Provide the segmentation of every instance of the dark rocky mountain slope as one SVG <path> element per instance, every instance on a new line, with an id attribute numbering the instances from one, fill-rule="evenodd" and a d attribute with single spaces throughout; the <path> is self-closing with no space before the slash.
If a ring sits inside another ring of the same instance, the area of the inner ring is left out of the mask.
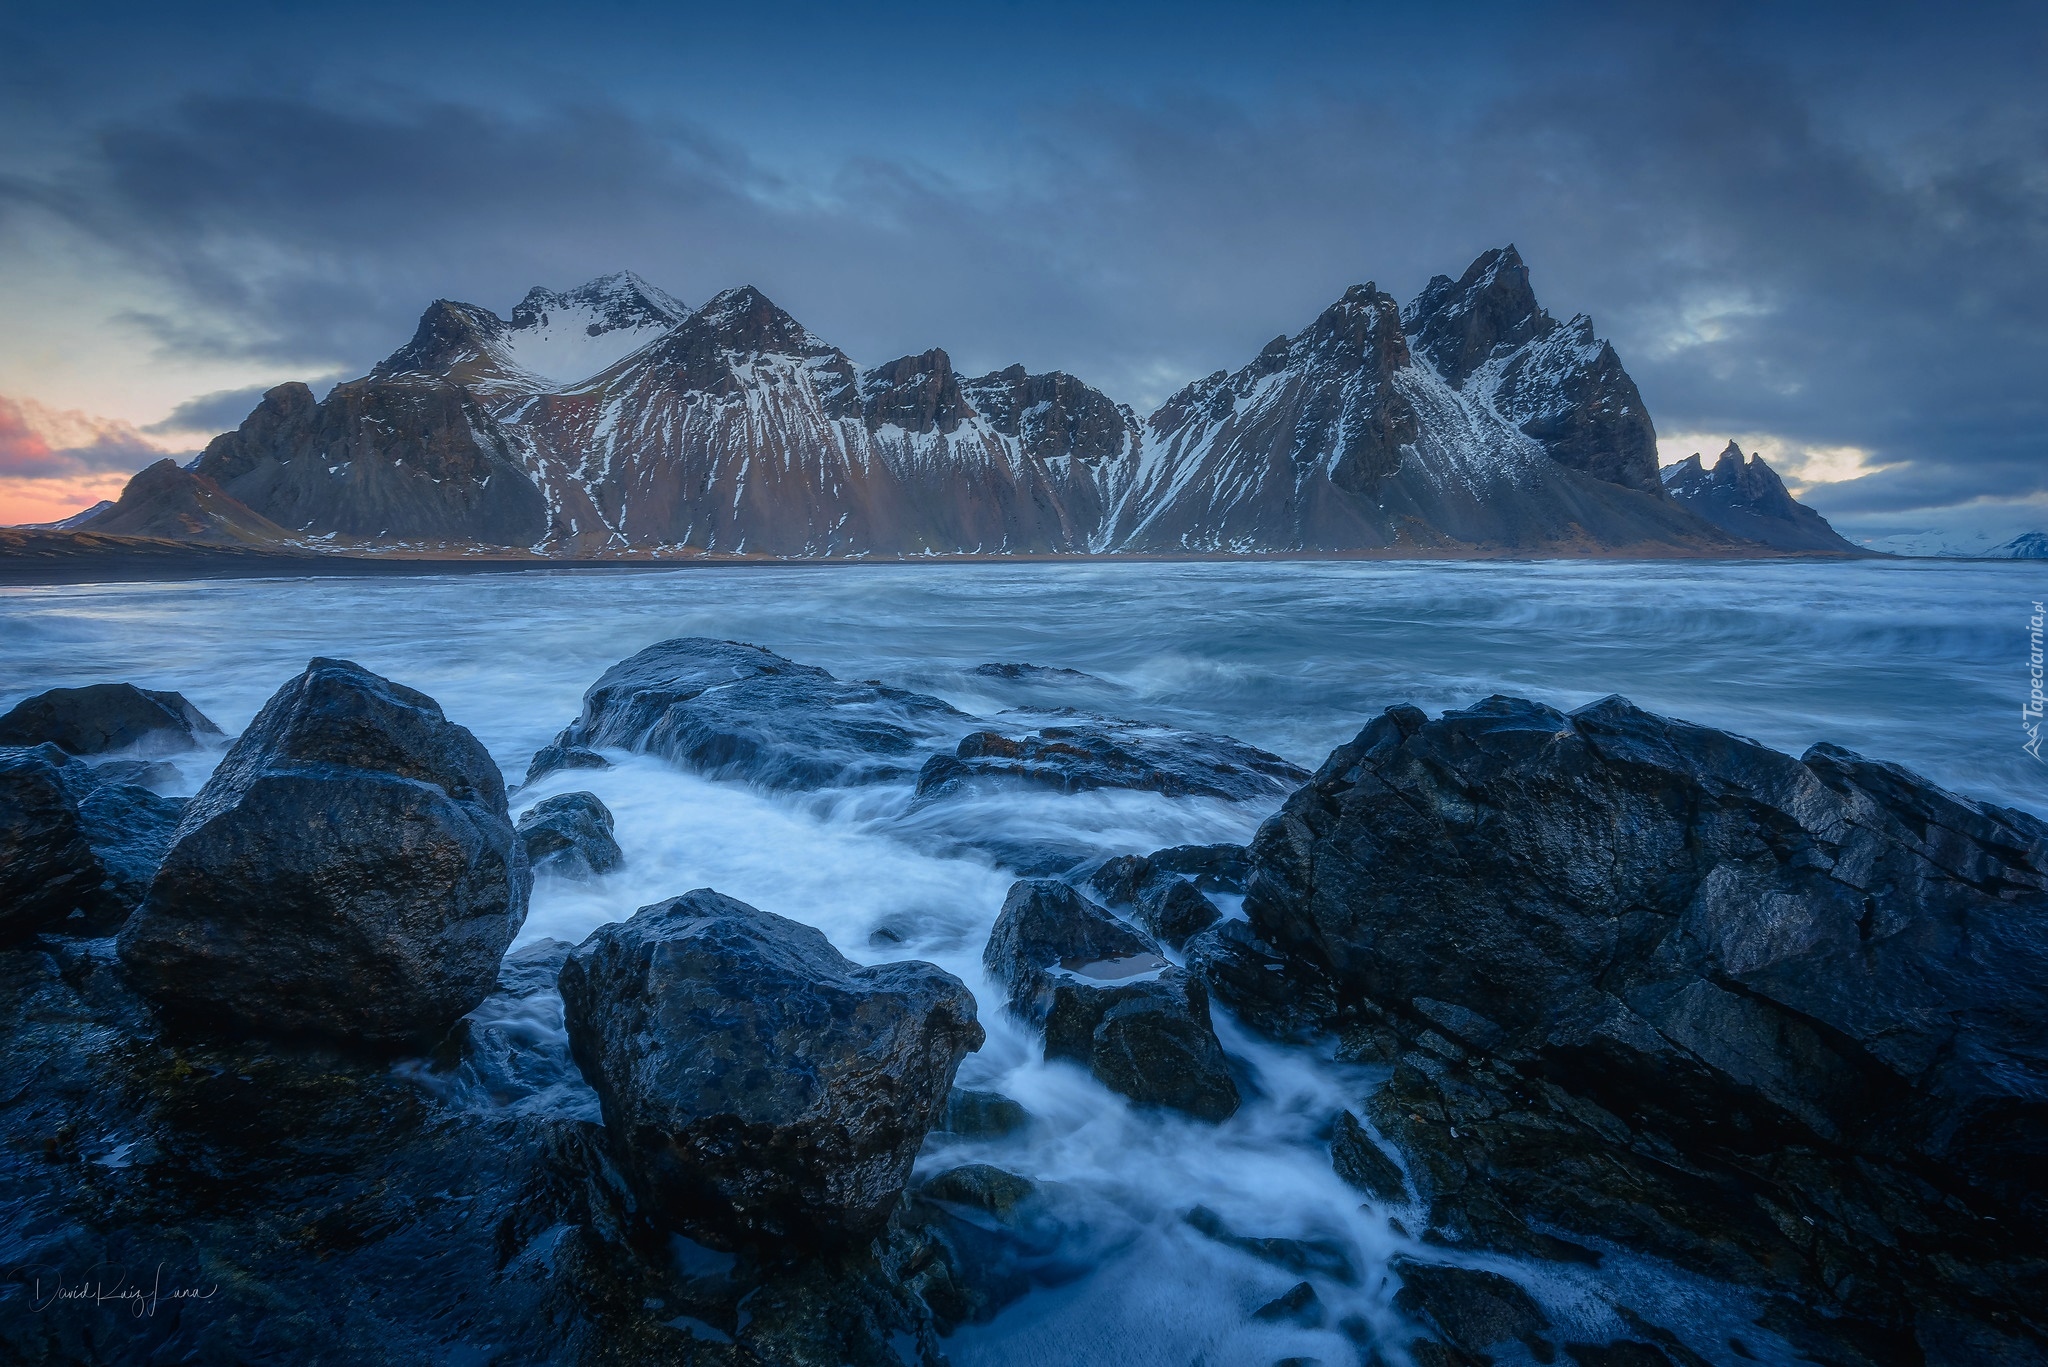
<path id="1" fill-rule="evenodd" d="M 1010 368 L 966 378 L 938 347 L 864 370 L 750 286 L 726 291 L 694 311 L 627 273 L 561 292 L 535 288 L 506 319 L 478 305 L 436 300 L 404 347 L 318 404 L 302 385 L 275 389 L 238 432 L 219 437 L 196 468 L 231 497 L 291 532 L 372 541 L 464 541 L 580 555 L 642 549 L 797 557 L 1146 552 L 1533 552 L 1713 555 L 1841 547 L 1785 536 L 1776 515 L 1735 521 L 1669 492 L 1656 467 L 1654 427 L 1633 380 L 1584 314 L 1560 323 L 1540 306 L 1513 246 L 1486 252 L 1457 279 L 1439 275 L 1405 309 L 1370 283 L 1354 287 L 1298 334 L 1273 340 L 1249 365 L 1189 384 L 1145 420 L 1069 374 Z"/>
<path id="2" fill-rule="evenodd" d="M 1789 551 L 1831 551 L 1856 552 L 1860 549 L 1839 535 L 1818 512 L 1794 500 L 1775 471 L 1759 456 L 1746 456 L 1732 439 L 1709 471 L 1698 452 L 1662 471 L 1662 480 L 1673 499 L 1733 536 Z"/>
<path id="3" fill-rule="evenodd" d="M 164 458 L 139 472 L 124 488 L 120 498 L 69 524 L 69 529 L 124 536 L 155 537 L 230 545 L 265 545 L 289 539 L 291 532 L 226 493 L 211 479 Z"/>

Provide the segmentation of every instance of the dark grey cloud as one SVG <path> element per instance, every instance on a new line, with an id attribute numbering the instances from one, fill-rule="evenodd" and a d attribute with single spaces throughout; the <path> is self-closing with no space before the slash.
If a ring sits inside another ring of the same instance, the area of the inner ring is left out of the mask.
<path id="1" fill-rule="evenodd" d="M 1611 28 L 1587 51 L 1532 49 L 1513 77 L 1439 103 L 1414 87 L 1367 93 L 1326 85 L 1287 99 L 1094 95 L 1032 110 L 1015 138 L 971 163 L 933 165 L 880 148 L 819 176 L 772 169 L 740 140 L 610 105 L 496 107 L 385 92 L 370 100 L 208 95 L 105 121 L 64 167 L 0 180 L 0 212 L 43 212 L 119 249 L 183 303 L 133 317 L 167 347 L 358 371 L 404 340 L 425 301 L 447 295 L 505 309 L 526 289 L 630 266 L 693 303 L 736 282 L 757 284 L 820 333 L 868 363 L 942 344 L 966 367 L 1061 366 L 1141 404 L 1191 376 L 1242 363 L 1274 333 L 1297 330 L 1348 285 L 1368 278 L 1404 297 L 1493 244 L 1517 241 L 1554 313 L 1589 312 L 1618 345 L 1665 431 L 1770 432 L 1794 444 L 1862 447 L 1898 467 L 1818 492 L 1825 511 L 1885 511 L 2047 489 L 2048 100 L 2005 77 L 1981 82 L 1954 55 L 1932 49 L 1916 84 L 1879 103 L 1870 74 L 1655 25 Z M 2008 40 L 2039 45 L 2041 22 L 2014 13 Z M 205 396 L 185 409 L 221 416 L 227 396 Z"/>

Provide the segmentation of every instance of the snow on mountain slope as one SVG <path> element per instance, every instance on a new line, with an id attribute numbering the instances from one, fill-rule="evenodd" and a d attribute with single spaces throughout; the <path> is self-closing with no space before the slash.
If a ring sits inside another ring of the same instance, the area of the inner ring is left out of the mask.
<path id="1" fill-rule="evenodd" d="M 677 300 L 628 272 L 616 272 L 562 293 L 535 286 L 514 310 L 509 321 L 478 305 L 438 300 L 425 312 L 412 340 L 374 368 L 373 375 L 390 378 L 422 374 L 463 384 L 494 407 L 513 397 L 559 389 L 598 374 L 671 330 L 689 314 Z"/>
<path id="2" fill-rule="evenodd" d="M 1101 521 L 1103 471 L 1135 443 L 1135 420 L 1124 412 L 1111 450 L 1099 410 L 1115 406 L 1069 377 L 998 374 L 962 384 L 942 350 L 904 358 L 861 374 L 844 354 L 817 338 L 753 288 L 723 293 L 658 340 L 581 385 L 534 397 L 509 413 L 535 440 L 537 479 L 556 507 L 556 536 L 579 546 L 630 544 L 802 556 L 1084 550 Z M 1064 402 L 1088 416 L 1078 420 L 1095 445 L 1086 455 L 1047 431 L 1048 416 Z M 984 416 L 967 398 L 968 388 L 991 399 L 996 418 Z"/>
<path id="3" fill-rule="evenodd" d="M 1371 284 L 1355 287 L 1295 338 L 1275 338 L 1250 365 L 1233 374 L 1217 373 L 1175 394 L 1148 422 L 1147 445 L 1117 515 L 1110 544 L 1121 550 L 1345 550 L 1404 546 L 1509 548 L 1570 545 L 1708 550 L 1733 544 L 1723 533 L 1669 502 L 1656 478 L 1653 429 L 1632 382 L 1583 316 L 1561 327 L 1536 305 L 1524 267 L 1512 248 L 1486 253 L 1456 282 L 1440 275 L 1405 312 Z"/>
<path id="4" fill-rule="evenodd" d="M 628 272 L 616 272 L 564 293 L 534 287 L 514 310 L 509 325 L 499 339 L 502 354 L 509 363 L 558 387 L 597 375 L 676 326 L 690 311 L 673 297 Z"/>
<path id="5" fill-rule="evenodd" d="M 1632 379 L 1584 315 L 1560 325 L 1538 305 L 1514 248 L 1486 252 L 1458 280 L 1437 276 L 1405 310 L 1371 284 L 1353 288 L 1296 336 L 1276 338 L 1247 366 L 1190 384 L 1145 421 L 1070 375 L 1010 369 L 963 378 L 938 348 L 863 371 L 751 287 L 725 291 L 695 312 L 627 272 L 562 292 L 534 288 L 506 320 L 479 306 L 437 300 L 408 343 L 342 392 L 345 405 L 281 425 L 258 413 L 235 439 L 223 486 L 286 527 L 480 527 L 503 544 L 523 544 L 536 516 L 540 544 L 566 554 L 644 546 L 786 556 L 1139 551 L 1564 550 L 1718 553 L 1749 547 L 1672 500 L 1656 475 L 1654 431 Z M 460 472 L 456 485 L 404 467 L 433 458 Z"/>

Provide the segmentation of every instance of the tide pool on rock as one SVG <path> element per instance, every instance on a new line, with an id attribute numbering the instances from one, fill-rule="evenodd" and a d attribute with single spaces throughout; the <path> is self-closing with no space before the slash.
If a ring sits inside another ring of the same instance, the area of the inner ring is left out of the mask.
<path id="1" fill-rule="evenodd" d="M 2044 787 L 2004 727 L 2011 602 L 2038 595 L 2022 566 L 1117 566 L 692 573 L 365 584 L 250 584 L 38 591 L 0 595 L 0 706 L 49 687 L 131 677 L 181 692 L 232 731 L 312 654 L 342 654 L 427 692 L 516 776 L 606 670 L 649 644 L 686 635 L 757 641 L 790 661 L 940 699 L 971 719 L 1047 704 L 1043 683 L 976 672 L 988 660 L 1027 660 L 1094 676 L 1060 683 L 1059 705 L 1232 737 L 1310 769 L 1389 705 L 1412 701 L 1432 715 L 1504 692 L 1572 709 L 1614 691 L 1655 712 L 1731 729 L 1795 754 L 1824 739 L 1922 772 L 1961 794 L 2041 811 Z M 957 1367 L 1018 1363 L 1351 1362 L 1367 1338 L 1393 1359 L 1427 1328 L 1508 1361 L 1524 1341 L 1474 1326 L 1459 1297 L 1513 1307 L 1516 1326 L 1572 1361 L 1656 1361 L 1629 1347 L 1674 1332 L 1713 1362 L 1734 1362 L 1731 1337 L 1764 1361 L 1794 1361 L 1796 1324 L 1699 1276 L 1605 1250 L 1600 1265 L 1428 1245 L 1413 1186 L 1376 1201 L 1333 1165 L 1332 1145 L 1401 1140 L 1364 1102 L 1389 1078 L 1389 1065 L 1263 1038 L 1220 1004 L 1212 1015 L 1244 1100 L 1221 1124 L 1131 1106 L 1071 1062 L 1045 1062 L 1037 1033 L 1003 1013 L 980 952 L 1019 868 L 973 850 L 922 840 L 908 773 L 885 782 L 791 792 L 692 772 L 657 756 L 606 748 L 612 767 L 550 774 L 520 792 L 517 805 L 588 789 L 613 813 L 625 864 L 599 880 L 544 882 L 518 943 L 575 942 L 642 907 L 699 886 L 813 925 L 856 964 L 925 958 L 963 980 L 977 997 L 989 1041 L 962 1062 L 957 1087 L 1017 1102 L 1025 1124 L 931 1137 L 911 1182 L 978 1163 L 1032 1184 L 1025 1224 L 1013 1230 L 979 1207 L 935 1199 L 1009 1249 L 1015 1277 L 980 1300 L 957 1299 L 958 1327 L 939 1345 Z M 1004 790 L 935 803 L 1025 845 L 1078 844 L 1108 854 L 1244 844 L 1279 805 L 1133 791 Z M 1227 878 L 1201 887 L 1226 920 L 1189 943 L 1268 978 Z M 475 1032 L 548 1042 L 544 989 L 487 1000 Z M 1537 1315 L 1489 1281 L 1410 1275 L 1412 1313 L 1399 1303 L 1398 1258 L 1495 1274 L 1524 1289 Z M 737 1334 L 702 1273 L 703 1301 L 646 1313 Z M 597 1193 L 609 1178 L 584 1129 L 565 1171 Z M 89 1131 L 82 1166 L 110 1181 L 160 1162 L 138 1148 L 135 1168 L 102 1168 Z M 529 1126 L 534 1091 L 476 1123 Z M 940 1263 L 901 1269 L 938 1295 Z M 668 1295 L 645 1268 L 634 1297 Z M 309 1163 L 318 1145 L 295 1141 L 292 1161 Z"/>

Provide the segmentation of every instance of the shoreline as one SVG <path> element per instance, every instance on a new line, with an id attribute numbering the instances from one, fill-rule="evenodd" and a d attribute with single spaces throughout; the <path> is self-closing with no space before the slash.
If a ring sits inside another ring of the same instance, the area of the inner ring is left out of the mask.
<path id="1" fill-rule="evenodd" d="M 1668 547 L 1430 548 L 1411 546 L 1349 551 L 1025 553 L 962 553 L 925 555 L 784 557 L 737 554 L 633 552 L 599 557 L 556 557 L 499 549 L 456 556 L 439 551 L 315 552 L 267 547 L 212 546 L 196 543 L 0 527 L 0 587 L 182 581 L 209 579 L 419 577 L 457 574 L 712 568 L 785 568 L 1023 564 L 1321 562 L 1368 561 L 1496 562 L 1579 561 L 1806 561 L 1913 560 L 1883 553 L 1745 551 L 1722 548 L 1689 552 Z"/>

